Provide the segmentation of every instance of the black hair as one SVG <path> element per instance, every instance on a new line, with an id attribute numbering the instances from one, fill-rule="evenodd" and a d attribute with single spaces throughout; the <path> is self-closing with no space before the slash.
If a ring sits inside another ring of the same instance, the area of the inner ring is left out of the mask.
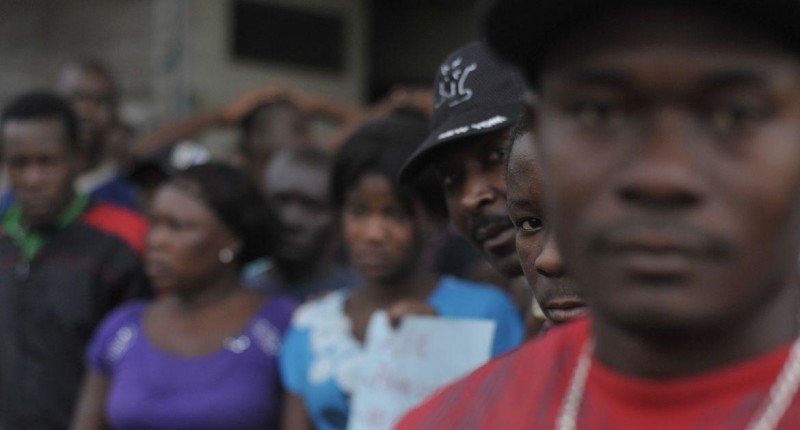
<path id="1" fill-rule="evenodd" d="M 257 116 L 262 112 L 284 107 L 293 109 L 300 113 L 302 113 L 297 105 L 290 100 L 285 98 L 278 98 L 278 99 L 267 101 L 257 106 L 248 112 L 242 120 L 240 124 L 242 132 L 246 135 L 252 131 L 252 127 Z"/>
<path id="2" fill-rule="evenodd" d="M 110 94 L 112 101 L 116 101 L 118 94 L 117 82 L 107 66 L 104 62 L 96 58 L 88 57 L 82 57 L 68 63 L 61 69 L 61 73 L 67 70 L 75 69 L 92 73 L 99 75 L 108 83 Z"/>
<path id="3" fill-rule="evenodd" d="M 74 151 L 78 149 L 79 140 L 78 121 L 77 117 L 67 101 L 50 91 L 34 91 L 24 93 L 13 99 L 5 109 L 0 120 L 0 126 L 4 127 L 9 121 L 16 120 L 23 121 L 53 119 L 59 119 L 63 125 L 68 149 Z"/>
<path id="4" fill-rule="evenodd" d="M 347 139 L 335 158 L 332 172 L 331 191 L 332 199 L 337 208 L 342 209 L 348 191 L 366 174 L 371 173 L 381 174 L 390 180 L 401 202 L 409 212 L 413 214 L 414 200 L 419 201 L 428 214 L 441 219 L 448 217 L 444 194 L 434 173 L 429 169 L 423 172 L 407 184 L 400 185 L 397 180 L 401 167 L 414 150 L 424 141 L 429 132 L 428 122 L 420 117 L 402 114 L 394 114 L 385 118 L 374 120 L 366 123 Z"/>
<path id="5" fill-rule="evenodd" d="M 194 192 L 237 237 L 241 242 L 242 248 L 237 257 L 237 262 L 242 265 L 261 257 L 270 255 L 275 243 L 276 235 L 274 218 L 257 186 L 246 173 L 227 164 L 219 162 L 208 163 L 192 166 L 178 173 L 168 184 L 181 185 Z"/>

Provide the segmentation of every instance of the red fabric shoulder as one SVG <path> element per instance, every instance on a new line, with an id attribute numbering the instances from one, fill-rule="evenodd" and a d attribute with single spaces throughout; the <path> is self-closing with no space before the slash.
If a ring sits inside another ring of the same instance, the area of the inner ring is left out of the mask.
<path id="1" fill-rule="evenodd" d="M 141 255 L 144 250 L 145 240 L 148 229 L 148 224 L 144 217 L 137 213 L 129 209 L 119 206 L 107 203 L 94 203 L 89 209 L 81 218 L 82 222 L 106 233 L 110 234 L 119 238 L 129 245 L 137 254 Z"/>
<path id="2" fill-rule="evenodd" d="M 394 430 L 422 430 L 457 429 L 484 430 L 527 428 L 536 429 L 553 427 L 549 413 L 556 410 L 562 397 L 561 390 L 565 388 L 571 374 L 563 369 L 573 369 L 580 347 L 588 336 L 589 326 L 587 318 L 554 328 L 541 338 L 528 341 L 517 349 L 501 356 L 483 366 L 465 378 L 445 388 L 414 409 L 399 422 Z"/>

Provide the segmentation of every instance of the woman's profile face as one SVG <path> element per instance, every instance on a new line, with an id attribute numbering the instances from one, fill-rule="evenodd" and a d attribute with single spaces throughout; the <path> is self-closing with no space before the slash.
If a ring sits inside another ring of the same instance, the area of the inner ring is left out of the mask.
<path id="1" fill-rule="evenodd" d="M 147 237 L 145 259 L 146 271 L 154 285 L 160 292 L 172 292 L 200 287 L 211 282 L 225 270 L 225 264 L 220 261 L 219 254 L 223 248 L 229 248 L 235 252 L 239 250 L 233 247 L 238 242 L 229 230 L 201 200 L 190 192 L 173 184 L 167 184 L 156 191 L 151 208 L 150 227 Z"/>
<path id="2" fill-rule="evenodd" d="M 369 173 L 362 176 L 346 193 L 342 214 L 344 237 L 349 253 L 351 265 L 367 281 L 389 283 L 402 277 L 415 269 L 419 262 L 420 250 L 419 241 L 415 232 L 417 228 L 415 217 L 401 203 L 390 180 L 382 175 Z"/>

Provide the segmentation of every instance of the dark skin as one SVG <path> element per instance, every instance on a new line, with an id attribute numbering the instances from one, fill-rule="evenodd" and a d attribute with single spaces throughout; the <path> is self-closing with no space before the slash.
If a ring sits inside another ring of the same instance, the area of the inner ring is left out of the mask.
<path id="1" fill-rule="evenodd" d="M 263 176 L 263 187 L 265 195 L 274 209 L 281 223 L 281 245 L 276 252 L 274 269 L 267 274 L 277 282 L 295 284 L 323 278 L 329 275 L 331 270 L 331 238 L 333 234 L 334 212 L 329 194 L 329 174 L 325 167 L 293 159 L 287 153 L 278 153 L 268 165 Z"/>
<path id="2" fill-rule="evenodd" d="M 420 213 L 409 213 L 396 196 L 391 182 L 380 174 L 365 174 L 348 193 L 342 213 L 343 233 L 353 267 L 365 281 L 364 287 L 351 294 L 345 310 L 353 323 L 353 331 L 357 339 L 363 340 L 368 321 L 374 311 L 387 308 L 393 320 L 396 324 L 403 315 L 411 313 L 436 314 L 424 301 L 435 288 L 438 278 L 421 264 L 424 250 L 424 229 L 426 222 Z"/>
<path id="3" fill-rule="evenodd" d="M 566 275 L 562 258 L 557 248 L 549 223 L 545 222 L 544 197 L 545 185 L 541 170 L 541 164 L 534 145 L 533 135 L 529 132 L 518 137 L 513 144 L 509 157 L 507 185 L 508 193 L 508 213 L 516 228 L 516 245 L 523 271 L 547 320 L 556 325 L 573 320 L 585 314 L 586 310 L 584 301 L 572 281 Z"/>
<path id="4" fill-rule="evenodd" d="M 239 283 L 239 267 L 235 262 L 224 263 L 219 260 L 219 250 L 226 248 L 236 253 L 240 248 L 240 241 L 197 196 L 192 186 L 167 184 L 157 191 L 151 211 L 151 228 L 147 236 L 146 267 L 148 274 L 161 294 L 156 302 L 148 306 L 143 317 L 144 335 L 160 350 L 175 356 L 190 358 L 212 354 L 222 348 L 226 339 L 242 332 L 265 302 L 265 297 L 246 290 Z M 76 429 L 109 429 L 105 417 L 105 402 L 113 379 L 91 371 L 85 381 L 72 426 Z"/>
<path id="5" fill-rule="evenodd" d="M 86 169 L 92 169 L 102 162 L 106 149 L 106 134 L 110 132 L 112 127 L 116 120 L 116 92 L 113 84 L 107 76 L 93 69 L 75 65 L 67 66 L 61 73 L 57 83 L 57 88 L 62 95 L 69 100 L 80 121 L 80 137 L 82 148 L 85 153 Z"/>
<path id="6" fill-rule="evenodd" d="M 799 58 L 760 28 L 715 14 L 689 11 L 677 12 L 652 6 L 595 18 L 594 26 L 581 28 L 556 44 L 541 70 L 539 104 L 530 107 L 536 120 L 535 132 L 550 187 L 547 206 L 568 272 L 576 279 L 592 309 L 597 358 L 610 367 L 630 375 L 661 378 L 690 375 L 730 365 L 784 345 L 797 335 L 798 299 L 795 278 L 800 235 L 800 66 Z"/>
<path id="7" fill-rule="evenodd" d="M 440 177 L 443 185 L 451 220 L 458 230 L 462 234 L 478 249 L 495 269 L 509 280 L 522 275 L 514 243 L 515 232 L 506 212 L 506 161 L 509 147 L 510 127 L 467 138 L 457 144 L 451 145 L 452 149 L 442 155 L 434 162 L 434 166 Z"/>
<path id="8" fill-rule="evenodd" d="M 59 118 L 43 118 L 21 120 L 9 119 L 3 126 L 2 132 L 3 152 L 3 162 L 9 176 L 10 186 L 22 210 L 23 222 L 31 229 L 53 223 L 74 197 L 73 183 L 77 174 L 79 157 L 75 148 L 69 144 L 65 126 Z"/>
<path id="9" fill-rule="evenodd" d="M 253 178 L 259 178 L 263 173 L 264 169 L 273 153 L 281 149 L 301 145 L 306 145 L 311 143 L 308 131 L 307 120 L 304 114 L 295 106 L 287 104 L 264 107 L 256 114 L 250 127 L 246 132 L 244 147 L 245 151 L 246 167 L 250 172 Z"/>
<path id="10" fill-rule="evenodd" d="M 351 294 L 345 306 L 345 312 L 350 320 L 353 334 L 358 341 L 363 342 L 369 320 L 376 310 L 387 310 L 392 324 L 397 325 L 405 315 L 436 315 L 435 311 L 425 301 L 435 288 L 439 279 L 421 265 L 427 228 L 431 225 L 419 207 L 411 214 L 400 202 L 389 179 L 379 174 L 364 174 L 348 192 L 342 211 L 342 220 L 345 240 L 353 268 L 364 278 L 365 284 Z M 311 430 L 313 425 L 301 397 L 289 393 L 285 402 L 283 430 Z"/>

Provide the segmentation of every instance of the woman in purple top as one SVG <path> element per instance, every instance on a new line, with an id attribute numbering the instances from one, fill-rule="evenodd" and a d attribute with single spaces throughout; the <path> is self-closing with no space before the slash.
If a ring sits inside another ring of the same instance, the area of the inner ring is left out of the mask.
<path id="1" fill-rule="evenodd" d="M 135 302 L 120 308 L 109 316 L 95 334 L 88 352 L 88 373 L 72 426 L 76 429 L 241 429 L 272 429 L 278 427 L 283 392 L 278 379 L 277 353 L 295 306 L 290 300 L 270 300 L 241 286 L 239 279 L 242 265 L 267 253 L 270 241 L 270 220 L 256 187 L 245 174 L 223 164 L 212 163 L 188 168 L 158 190 L 153 203 L 146 253 L 146 270 L 160 293 L 154 303 Z"/>

